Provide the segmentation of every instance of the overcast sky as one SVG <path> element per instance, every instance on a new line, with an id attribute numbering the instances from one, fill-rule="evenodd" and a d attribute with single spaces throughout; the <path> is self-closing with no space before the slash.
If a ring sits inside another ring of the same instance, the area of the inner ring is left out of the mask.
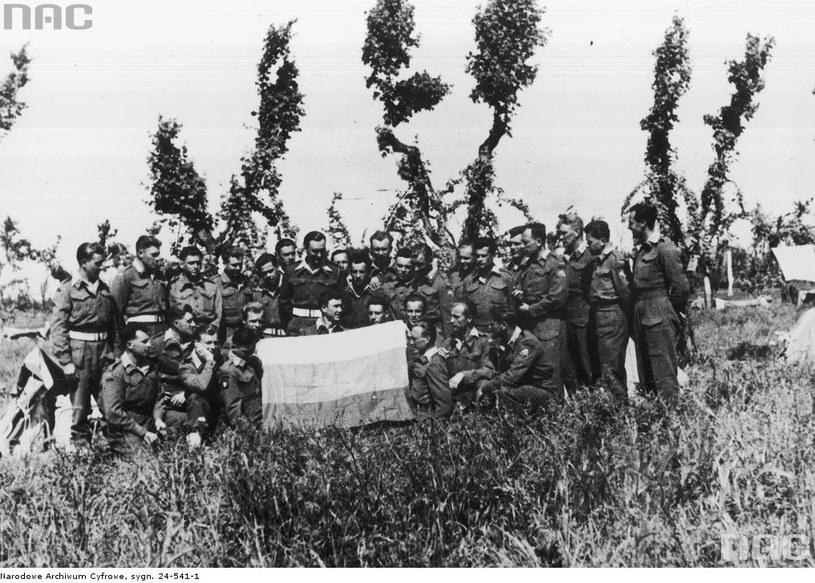
<path id="1" fill-rule="evenodd" d="M 345 193 L 344 211 L 355 238 L 376 224 L 399 187 L 394 158 L 380 158 L 373 131 L 382 113 L 365 86 L 361 52 L 365 31 L 365 13 L 374 0 L 158 1 L 93 0 L 93 26 L 89 31 L 0 31 L 0 56 L 29 42 L 31 82 L 22 95 L 29 107 L 0 146 L 0 213 L 18 219 L 23 234 L 42 246 L 63 235 L 62 256 L 70 259 L 78 243 L 95 237 L 97 223 L 109 218 L 129 245 L 153 221 L 146 205 L 147 157 L 159 113 L 183 123 L 182 137 L 199 172 L 205 175 L 213 208 L 253 140 L 250 112 L 256 107 L 255 72 L 267 26 L 297 18 L 292 51 L 300 70 L 306 115 L 282 165 L 282 198 L 294 221 L 305 231 L 326 226 L 325 210 L 335 190 Z M 779 213 L 795 200 L 815 195 L 815 10 L 815 3 L 804 1 L 667 1 L 553 0 L 545 3 L 544 22 L 552 34 L 535 58 L 541 69 L 534 85 L 523 92 L 512 138 L 505 138 L 497 150 L 497 184 L 513 195 L 522 197 L 546 224 L 570 203 L 586 216 L 603 215 L 615 221 L 623 198 L 643 177 L 646 134 L 638 128 L 652 101 L 653 56 L 675 11 L 686 18 L 693 69 L 691 88 L 682 100 L 673 141 L 679 152 L 679 166 L 693 189 L 700 190 L 712 158 L 711 131 L 701 120 L 730 100 L 725 60 L 742 58 L 746 33 L 775 36 L 776 43 L 758 113 L 739 142 L 740 157 L 732 173 L 751 207 L 758 200 Z M 423 44 L 414 54 L 413 70 L 425 69 L 453 85 L 453 91 L 434 112 L 420 114 L 398 133 L 407 142 L 417 135 L 439 185 L 455 175 L 474 157 L 491 121 L 488 108 L 467 99 L 474 82 L 464 72 L 466 54 L 473 48 L 472 20 L 478 0 L 416 0 L 416 25 Z M 10 61 L 0 59 L 0 76 L 10 70 Z"/>

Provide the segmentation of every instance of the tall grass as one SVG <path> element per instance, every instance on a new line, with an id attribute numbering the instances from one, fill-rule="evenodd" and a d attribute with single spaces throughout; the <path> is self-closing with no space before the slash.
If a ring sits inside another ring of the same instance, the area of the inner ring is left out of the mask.
<path id="1" fill-rule="evenodd" d="M 582 393 L 561 408 L 530 419 L 520 419 L 497 410 L 460 410 L 450 421 L 344 430 L 279 429 L 269 432 L 221 432 L 213 445 L 193 454 L 181 446 L 166 445 L 154 456 L 143 456 L 128 464 L 97 454 L 83 458 L 57 451 L 24 461 L 0 460 L 0 563 L 5 566 L 540 566 L 721 566 L 720 534 L 805 534 L 814 540 L 812 506 L 815 494 L 812 368 L 778 363 L 768 343 L 774 330 L 788 328 L 796 316 L 789 307 L 706 313 L 695 319 L 700 353 L 689 366 L 690 384 L 677 408 L 667 410 L 645 398 L 622 408 L 602 393 Z"/>

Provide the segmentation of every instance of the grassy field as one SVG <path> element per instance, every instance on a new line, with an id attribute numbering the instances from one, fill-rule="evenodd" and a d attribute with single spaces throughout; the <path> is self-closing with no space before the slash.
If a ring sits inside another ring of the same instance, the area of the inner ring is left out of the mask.
<path id="1" fill-rule="evenodd" d="M 815 404 L 812 393 L 813 369 L 776 362 L 771 332 L 789 328 L 798 314 L 788 306 L 695 314 L 699 355 L 689 366 L 690 383 L 677 410 L 666 411 L 644 399 L 620 409 L 602 394 L 588 393 L 536 419 L 523 421 L 494 410 L 457 412 L 451 422 L 341 430 L 222 433 L 215 444 L 194 455 L 174 446 L 130 464 L 95 455 L 84 459 L 56 451 L 24 461 L 0 460 L 0 566 L 726 566 L 720 547 L 721 534 L 803 535 L 815 542 Z M 24 343 L 0 345 L 0 386 L 12 384 Z M 737 564 L 814 565 L 813 559 L 791 562 L 758 557 Z"/>

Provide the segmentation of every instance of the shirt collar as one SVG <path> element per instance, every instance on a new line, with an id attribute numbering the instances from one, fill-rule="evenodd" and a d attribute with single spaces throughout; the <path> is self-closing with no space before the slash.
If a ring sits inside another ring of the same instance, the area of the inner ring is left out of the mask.
<path id="1" fill-rule="evenodd" d="M 193 351 L 190 358 L 191 358 L 193 365 L 197 371 L 198 370 L 199 370 L 204 363 L 202 359 L 199 355 L 197 350 L 193 350 Z"/>
<path id="2" fill-rule="evenodd" d="M 607 244 L 604 248 L 602 252 L 600 254 L 601 259 L 605 259 L 613 250 L 612 246 Z"/>
<path id="3" fill-rule="evenodd" d="M 77 273 L 74 277 L 72 282 L 73 286 L 78 289 L 83 286 L 94 295 L 96 295 L 98 292 L 100 284 L 100 280 L 98 279 L 92 285 L 81 273 Z"/>
<path id="4" fill-rule="evenodd" d="M 582 256 L 585 251 L 586 251 L 587 247 L 587 242 L 583 238 L 580 243 L 574 251 L 573 253 L 564 253 L 564 257 L 570 259 L 574 256 Z"/>
<path id="5" fill-rule="evenodd" d="M 539 257 L 541 261 L 545 261 L 549 256 L 551 252 L 548 247 L 542 247 L 540 251 L 539 252 Z"/>
<path id="6" fill-rule="evenodd" d="M 135 270 L 139 275 L 144 275 L 146 271 L 146 268 L 141 260 L 135 257 L 132 263 Z"/>
<path id="7" fill-rule="evenodd" d="M 149 363 L 142 367 L 138 367 L 129 352 L 124 352 L 120 359 L 125 369 L 128 374 L 133 372 L 134 370 L 138 370 L 144 377 L 148 374 L 150 367 Z"/>
<path id="8" fill-rule="evenodd" d="M 510 339 L 508 343 L 508 346 L 512 346 L 518 339 L 520 337 L 521 333 L 522 332 L 520 327 L 516 326 Z"/>
<path id="9" fill-rule="evenodd" d="M 307 262 L 304 257 L 296 266 L 297 269 L 305 269 L 312 274 L 314 274 L 322 270 L 331 273 L 331 267 L 325 264 L 317 269 L 313 269 Z"/>
<path id="10" fill-rule="evenodd" d="M 229 360 L 237 367 L 242 368 L 246 365 L 246 360 L 240 357 L 231 350 L 228 355 Z"/>
<path id="11" fill-rule="evenodd" d="M 647 238 L 646 243 L 647 243 L 652 246 L 657 244 L 660 239 L 660 235 L 656 230 L 652 232 L 652 234 Z"/>
<path id="12" fill-rule="evenodd" d="M 468 341 L 472 338 L 479 338 L 481 335 L 477 328 L 473 327 L 469 333 L 463 340 L 456 338 L 455 341 L 456 347 L 460 350 L 464 343 Z"/>
<path id="13" fill-rule="evenodd" d="M 187 349 L 191 345 L 191 341 L 185 342 L 187 343 L 182 343 L 175 330 L 168 328 L 164 334 L 164 338 L 165 344 L 169 342 L 173 342 L 177 344 L 181 347 L 182 351 Z"/>
<path id="14" fill-rule="evenodd" d="M 343 329 L 341 325 L 332 323 L 327 320 L 322 314 L 315 322 L 316 329 L 325 328 L 329 333 L 333 332 L 342 331 Z"/>
<path id="15" fill-rule="evenodd" d="M 427 349 L 423 355 L 423 357 L 429 360 L 435 355 L 439 353 L 440 351 L 438 347 L 434 346 L 433 346 L 428 349 Z"/>

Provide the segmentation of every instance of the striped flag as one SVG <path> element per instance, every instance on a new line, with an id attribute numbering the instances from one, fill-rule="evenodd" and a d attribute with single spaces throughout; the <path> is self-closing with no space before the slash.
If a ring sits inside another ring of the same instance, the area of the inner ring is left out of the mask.
<path id="1" fill-rule="evenodd" d="M 381 421 L 401 421 L 415 418 L 408 400 L 408 380 L 405 325 L 401 322 L 390 322 L 383 324 L 332 334 L 280 339 L 274 338 L 261 340 L 258 344 L 257 354 L 263 366 L 262 392 L 264 423 L 268 428 L 280 424 L 310 424 L 353 427 Z"/>

